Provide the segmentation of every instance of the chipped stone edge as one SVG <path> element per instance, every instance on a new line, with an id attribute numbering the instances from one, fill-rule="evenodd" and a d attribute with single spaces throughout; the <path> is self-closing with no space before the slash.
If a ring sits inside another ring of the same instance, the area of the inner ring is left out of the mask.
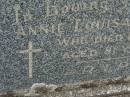
<path id="1" fill-rule="evenodd" d="M 128 94 L 126 93 L 130 94 L 130 76 L 121 76 L 123 77 L 118 77 L 113 79 L 99 80 L 84 81 L 72 84 L 66 84 L 60 85 L 48 84 L 50 85 L 43 83 L 34 83 L 30 88 L 26 89 L 19 89 L 11 91 L 4 92 L 0 92 L 0 97 L 20 97 L 37 97 L 45 95 L 48 97 L 53 97 L 55 95 L 61 95 L 59 96 L 64 97 L 66 94 L 71 96 L 72 97 L 80 97 L 80 95 L 84 95 L 89 97 L 102 96 L 115 95 Z M 78 95 L 79 96 L 74 96 L 74 95 Z"/>

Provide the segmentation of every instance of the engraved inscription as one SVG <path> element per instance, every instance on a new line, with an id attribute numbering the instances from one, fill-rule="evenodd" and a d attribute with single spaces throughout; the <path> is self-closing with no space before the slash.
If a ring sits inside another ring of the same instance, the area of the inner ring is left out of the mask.
<path id="1" fill-rule="evenodd" d="M 85 11 L 92 11 L 99 12 L 99 14 L 107 13 L 108 12 L 112 10 L 112 8 L 108 0 L 102 1 L 94 1 L 86 2 L 83 0 L 78 1 L 76 2 L 72 2 L 71 4 L 68 2 L 64 5 L 61 7 L 51 4 L 50 5 L 51 1 L 52 0 L 46 0 L 46 10 L 47 8 L 46 13 L 46 17 L 52 16 L 63 15 L 70 12 L 74 12 Z M 117 10 L 118 13 L 122 13 L 124 11 L 122 10 L 126 10 L 126 14 L 128 14 L 128 9 L 129 1 L 127 0 L 122 0 L 120 3 L 123 5 L 119 8 Z M 55 1 L 54 4 L 56 3 Z"/>
<path id="2" fill-rule="evenodd" d="M 46 7 L 43 7 L 47 10 L 45 10 L 46 16 L 42 16 L 47 19 L 51 16 L 57 16 L 57 17 L 67 14 L 65 13 L 74 12 L 90 11 L 94 11 L 98 12 L 100 17 L 100 14 L 109 12 L 113 9 L 112 8 L 108 1 L 96 1 L 86 2 L 83 0 L 75 2 L 72 2 L 71 4 L 68 2 L 62 6 L 61 7 L 57 6 L 56 1 L 52 3 L 52 1 L 50 0 L 44 0 L 46 1 L 42 4 Z M 21 9 L 19 4 L 15 4 L 14 8 L 16 20 L 17 28 L 16 32 L 20 35 L 30 35 L 31 32 L 34 35 L 36 35 L 40 33 L 42 34 L 43 33 L 47 34 L 51 32 L 51 33 L 55 33 L 56 35 L 61 36 L 62 33 L 63 35 L 65 31 L 64 27 L 69 24 L 58 22 L 60 23 L 52 24 L 54 23 L 45 25 L 47 24 L 46 23 L 44 24 L 40 23 L 34 26 L 35 25 L 29 24 L 27 27 L 28 30 L 24 30 L 26 29 L 21 25 L 20 17 L 23 17 L 24 22 L 33 21 L 34 19 L 35 18 L 33 13 L 31 13 L 29 8 L 25 10 L 27 11 L 25 12 Z M 74 20 L 72 19 L 74 24 L 70 25 L 72 26 L 70 27 L 75 29 L 71 29 L 71 32 L 82 32 L 86 33 L 96 31 L 102 30 L 104 28 L 110 28 L 115 27 L 117 28 L 121 26 L 125 26 L 129 27 L 130 25 L 130 19 L 128 18 L 123 19 L 120 21 L 121 20 L 117 18 L 109 20 L 110 19 L 104 19 L 98 20 L 94 19 L 92 20 L 88 20 L 85 18 L 84 18 L 85 16 L 90 17 L 85 14 L 85 15 L 82 19 L 78 18 L 74 18 Z M 124 0 L 120 2 L 122 6 L 119 7 L 121 8 L 118 8 L 117 12 L 122 13 L 124 9 L 125 10 L 127 11 L 127 16 L 129 9 L 128 11 L 129 4 L 128 0 Z M 24 12 L 24 14 L 19 14 L 22 12 Z M 101 40 L 99 39 L 98 39 L 99 41 Z M 58 3 L 60 3 L 59 1 Z"/>
<path id="3" fill-rule="evenodd" d="M 43 81 L 44 79 L 50 82 L 55 82 L 59 83 L 59 81 L 63 82 L 67 81 L 68 82 L 73 82 L 73 79 L 77 80 L 81 79 L 82 80 L 87 79 L 87 80 L 110 77 L 116 76 L 124 74 L 124 75 L 130 73 L 126 69 L 127 67 L 129 71 L 130 42 L 129 44 L 130 36 L 130 29 L 129 4 L 128 0 L 88 0 L 90 1 L 84 0 L 41 0 L 21 1 L 17 0 L 19 1 L 14 2 L 13 10 L 14 20 L 10 23 L 14 25 L 13 26 L 14 33 L 8 34 L 13 36 L 13 34 L 17 36 L 16 41 L 11 37 L 11 41 L 16 42 L 20 46 L 19 41 L 22 41 L 24 45 L 26 41 L 29 41 L 28 45 L 27 50 L 18 50 L 17 53 L 24 54 L 28 54 L 28 75 L 31 80 L 37 80 Z M 33 48 L 33 43 L 36 46 L 40 44 L 40 49 L 35 49 Z M 45 54 L 41 54 L 43 45 L 46 50 Z M 33 53 L 37 53 L 41 56 L 35 56 L 36 58 L 34 58 Z M 8 25 L 8 20 L 5 20 L 7 24 L 5 27 L 6 29 Z M 38 60 L 34 62 L 34 59 Z M 33 41 L 32 45 L 32 39 Z"/>
<path id="4" fill-rule="evenodd" d="M 71 83 L 88 80 L 98 80 L 107 79 L 120 76 L 130 75 L 130 0 L 0 0 L 0 64 L 0 82 L 2 85 L 1 89 L 5 90 L 7 89 L 11 90 L 18 87 L 24 88 L 28 87 L 35 82 L 37 83 L 44 82 L 42 83 L 54 84 Z"/>
<path id="5" fill-rule="evenodd" d="M 122 21 L 119 21 L 119 19 L 108 20 L 102 19 L 104 20 L 95 20 L 91 21 L 86 19 L 87 18 L 83 18 L 83 20 L 79 19 L 73 19 L 73 21 L 71 21 L 75 24 L 65 23 L 67 22 L 62 22 L 51 24 L 48 23 L 47 25 L 47 23 L 39 24 L 35 26 L 30 25 L 26 27 L 28 27 L 28 29 L 26 32 L 24 28 L 23 30 L 23 26 L 19 23 L 17 25 L 17 33 L 23 35 L 25 35 L 25 31 L 27 36 L 27 33 L 30 33 L 28 34 L 32 33 L 34 35 L 41 34 L 45 33 L 43 34 L 53 33 L 58 36 L 61 36 L 62 33 L 63 35 L 66 31 L 66 29 L 69 29 L 67 26 L 67 25 L 71 25 L 70 26 L 71 29 L 68 31 L 72 33 L 72 32 L 74 33 L 78 32 L 82 33 L 86 33 L 99 31 L 105 28 L 116 28 L 125 26 L 128 27 L 130 26 L 130 19 L 126 18 L 127 19 L 122 19 Z"/>
<path id="6" fill-rule="evenodd" d="M 14 6 L 15 13 L 16 21 L 17 25 L 19 22 L 19 16 L 20 6 L 18 4 Z"/>

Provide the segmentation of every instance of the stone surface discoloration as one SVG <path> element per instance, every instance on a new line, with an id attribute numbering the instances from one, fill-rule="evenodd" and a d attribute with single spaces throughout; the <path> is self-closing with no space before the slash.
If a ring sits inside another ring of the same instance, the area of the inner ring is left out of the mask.
<path id="1" fill-rule="evenodd" d="M 99 83 L 103 83 L 108 86 L 112 84 L 117 85 L 122 82 L 124 83 L 126 79 L 121 79 L 117 81 L 112 79 L 116 77 L 124 76 L 128 76 L 130 73 L 130 0 L 0 0 L 0 91 L 10 91 L 20 89 L 26 89 L 30 88 L 33 84 L 38 83 L 44 83 L 57 85 L 62 85 L 54 89 L 58 92 L 66 90 L 66 86 L 61 86 L 65 84 L 70 84 L 77 83 L 85 81 L 90 81 L 90 83 L 81 83 L 75 88 L 97 88 L 99 85 Z M 39 92 L 37 93 L 44 93 L 44 88 L 38 88 Z M 110 79 L 108 83 L 103 79 Z M 73 89 L 70 85 L 69 90 Z M 98 83 L 97 80 L 101 80 Z M 73 95 L 70 91 L 69 93 Z"/>
<path id="2" fill-rule="evenodd" d="M 6 92 L 1 93 L 1 95 L 0 97 L 8 97 L 8 95 L 11 95 L 15 97 L 58 97 L 56 96 L 67 97 L 65 96 L 70 97 L 114 97 L 112 96 L 119 97 L 124 97 L 126 94 L 126 97 L 130 94 L 130 82 L 129 77 L 121 77 L 111 80 L 105 80 L 89 81 L 78 83 L 73 84 L 55 85 L 48 85 L 44 83 L 37 83 L 33 85 L 30 88 L 26 89 L 17 90 L 11 91 L 6 93 Z M 97 86 L 94 86 L 95 85 Z"/>

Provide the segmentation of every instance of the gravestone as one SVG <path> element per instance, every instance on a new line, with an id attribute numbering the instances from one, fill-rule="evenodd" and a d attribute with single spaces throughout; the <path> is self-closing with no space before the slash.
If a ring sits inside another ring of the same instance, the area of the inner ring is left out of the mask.
<path id="1" fill-rule="evenodd" d="M 20 88 L 26 88 L 35 83 L 62 84 L 67 83 L 73 83 L 83 81 L 109 79 L 121 76 L 130 74 L 130 0 L 0 0 L 0 91 L 6 90 L 10 90 Z"/>

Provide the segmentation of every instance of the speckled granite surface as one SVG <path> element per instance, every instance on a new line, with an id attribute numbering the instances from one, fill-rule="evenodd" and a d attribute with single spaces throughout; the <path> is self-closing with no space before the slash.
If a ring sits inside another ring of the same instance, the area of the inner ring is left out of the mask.
<path id="1" fill-rule="evenodd" d="M 6 90 L 29 88 L 35 83 L 39 83 L 56 84 L 56 85 L 68 83 L 76 83 L 81 81 L 98 80 L 109 79 L 130 74 L 130 0 L 0 0 L 0 91 L 8 91 Z"/>

